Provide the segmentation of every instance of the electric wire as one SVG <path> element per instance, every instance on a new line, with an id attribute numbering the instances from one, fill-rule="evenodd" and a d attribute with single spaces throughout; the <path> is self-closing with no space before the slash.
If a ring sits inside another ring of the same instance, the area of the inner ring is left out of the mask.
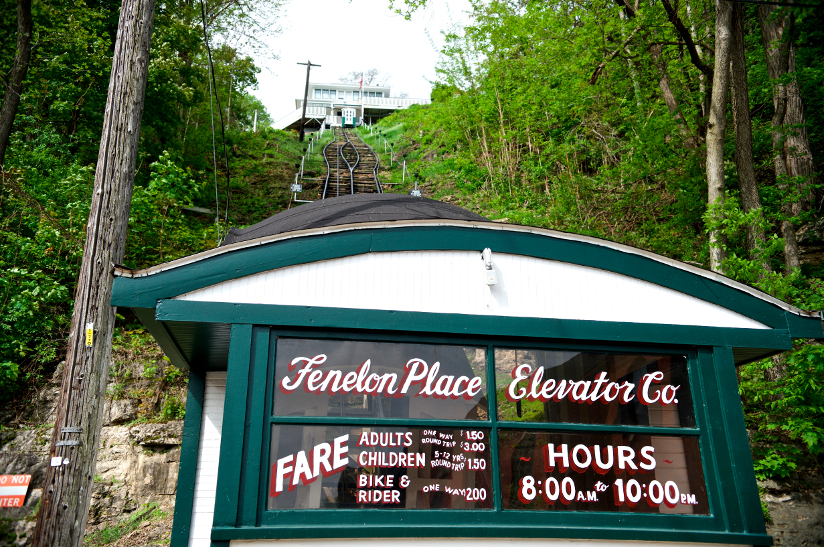
<path id="1" fill-rule="evenodd" d="M 228 230 L 228 215 L 230 203 L 230 177 L 228 157 L 226 146 L 225 131 L 225 127 L 219 95 L 217 89 L 211 52 L 209 44 L 206 19 L 204 1 L 200 0 L 202 23 L 204 34 L 204 38 L 207 51 L 211 77 L 210 84 L 210 112 L 211 110 L 211 90 L 214 89 L 214 98 L 217 103 L 221 126 L 222 141 L 224 158 L 226 169 L 226 205 L 224 209 L 224 230 L 222 236 L 218 226 L 218 246 L 221 244 Z M 212 123 L 213 142 L 214 144 L 214 126 Z M 219 210 L 218 212 L 218 223 L 219 221 Z M 211 112 L 212 117 L 214 112 Z"/>
<path id="2" fill-rule="evenodd" d="M 220 232 L 221 228 L 220 224 L 219 201 L 220 203 L 217 176 L 216 151 L 213 107 L 212 84 L 212 79 L 207 77 L 209 85 L 210 107 L 210 118 L 212 135 L 213 161 L 213 176 L 215 191 L 216 214 L 215 221 L 217 236 L 217 244 L 219 247 L 221 240 Z M 212 68 L 210 63 L 209 69 L 211 73 Z"/>

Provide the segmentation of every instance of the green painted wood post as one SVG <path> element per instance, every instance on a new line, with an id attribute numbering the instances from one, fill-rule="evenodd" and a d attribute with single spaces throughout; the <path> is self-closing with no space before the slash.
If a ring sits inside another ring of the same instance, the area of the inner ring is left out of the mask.
<path id="1" fill-rule="evenodd" d="M 188 390 L 181 448 L 173 524 L 170 547 L 187 547 L 189 539 L 192 515 L 202 417 L 205 388 L 205 373 L 189 372 Z"/>
<path id="2" fill-rule="evenodd" d="M 213 526 L 227 526 L 232 527 L 237 525 L 241 473 L 249 381 L 249 368 L 251 355 L 253 327 L 249 324 L 233 324 L 232 328 L 227 371 L 227 379 L 220 449 L 220 454 L 216 492 Z"/>

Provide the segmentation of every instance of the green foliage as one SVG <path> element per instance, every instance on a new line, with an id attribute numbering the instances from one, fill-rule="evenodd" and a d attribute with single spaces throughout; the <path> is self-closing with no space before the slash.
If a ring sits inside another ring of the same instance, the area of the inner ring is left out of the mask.
<path id="1" fill-rule="evenodd" d="M 151 163 L 149 180 L 146 186 L 136 186 L 133 192 L 129 231 L 129 266 L 138 267 L 166 261 L 209 248 L 215 240 L 214 227 L 210 224 L 205 226 L 185 213 L 182 207 L 193 205 L 205 189 L 207 182 L 197 185 L 190 170 L 180 167 L 169 152 L 164 151 L 157 162 Z"/>
<path id="2" fill-rule="evenodd" d="M 0 365 L 0 401 L 19 397 L 50 373 L 65 353 L 76 276 L 81 257 L 108 86 L 120 5 L 116 0 L 89 2 L 33 0 L 34 35 L 31 60 L 5 162 L 0 191 Z M 215 207 L 214 177 L 218 179 L 220 195 L 225 193 L 223 161 L 212 173 L 208 67 L 197 5 L 175 3 L 157 6 L 136 175 L 124 265 L 135 267 L 147 266 L 213 247 L 219 238 L 213 217 L 184 208 Z M 261 102 L 249 93 L 255 88 L 258 69 L 248 55 L 225 44 L 231 33 L 233 43 L 255 46 L 242 34 L 267 17 L 271 19 L 266 33 L 278 32 L 274 20 L 281 2 L 266 0 L 253 6 L 234 6 L 218 0 L 207 4 L 211 19 L 217 89 L 224 109 L 230 107 L 227 124 L 228 145 L 245 140 L 241 132 L 250 127 L 256 110 L 260 127 L 271 121 Z M 16 39 L 16 20 L 3 17 L 0 35 L 0 67 L 5 74 L 13 62 Z M 5 2 L 4 13 L 14 13 L 15 2 Z"/>
<path id="3" fill-rule="evenodd" d="M 614 2 L 518 3 L 472 1 L 471 21 L 463 28 L 446 34 L 431 104 L 398 112 L 378 123 L 400 156 L 405 153 L 410 172 L 418 172 L 424 195 L 456 204 L 493 219 L 605 237 L 708 268 L 710 230 L 721 231 L 727 256 L 723 265 L 725 274 L 803 309 L 824 310 L 824 265 L 812 263 L 791 271 L 784 271 L 782 222 L 809 229 L 820 220 L 820 207 L 798 207 L 806 181 L 774 178 L 772 141 L 773 91 L 766 64 L 755 7 L 746 8 L 745 37 L 753 130 L 754 163 L 763 208 L 745 213 L 739 197 L 733 125 L 729 118 L 725 152 L 726 200 L 708 207 L 705 173 L 706 79 L 689 59 L 661 4 L 640 4 L 633 13 Z M 815 346 L 803 345 L 779 359 L 746 365 L 741 370 L 741 390 L 753 442 L 755 464 L 760 477 L 787 477 L 803 472 L 822 473 L 819 427 L 824 421 L 819 391 L 822 356 Z M 819 60 L 824 51 L 821 29 L 809 12 L 796 15 L 798 71 L 784 80 L 797 80 L 805 106 L 806 126 L 818 167 L 824 150 L 822 72 Z M 712 4 L 692 2 L 675 6 L 680 18 L 690 26 L 712 28 Z M 382 176 L 397 191 L 408 192 L 413 184 L 381 154 Z M 752 252 L 747 245 L 747 226 L 760 226 L 767 240 Z M 407 15 L 426 3 L 422 0 L 397 1 Z M 672 110 L 662 98 L 662 84 L 669 85 Z M 522 414 L 542 409 L 521 407 Z M 821 243 L 811 236 L 812 251 Z M 821 189 L 813 184 L 819 204 Z"/>
<path id="4" fill-rule="evenodd" d="M 745 407 L 748 426 L 753 432 L 752 442 L 757 476 L 762 479 L 771 478 L 787 478 L 800 468 L 817 467 L 824 451 L 824 345 L 803 345 L 795 351 L 784 355 L 776 375 L 776 364 L 771 359 L 743 366 L 740 370 L 740 390 Z"/>
<path id="5" fill-rule="evenodd" d="M 182 420 L 185 416 L 185 405 L 177 396 L 169 396 L 163 402 L 161 410 L 161 419 L 166 420 Z"/>
<path id="6" fill-rule="evenodd" d="M 144 366 L 144 370 L 143 374 L 145 378 L 154 378 L 158 375 L 160 368 L 157 364 L 147 364 Z"/>
<path id="7" fill-rule="evenodd" d="M 113 544 L 118 540 L 138 528 L 143 522 L 160 520 L 168 516 L 168 513 L 161 511 L 155 501 L 142 506 L 132 513 L 125 519 L 118 523 L 112 526 L 108 526 L 92 534 L 88 535 L 84 538 L 84 545 L 90 547 L 96 547 Z"/>
<path id="8" fill-rule="evenodd" d="M 178 368 L 174 366 L 169 365 L 164 368 L 163 374 L 164 378 L 167 383 L 172 383 L 183 376 L 183 372 Z"/>

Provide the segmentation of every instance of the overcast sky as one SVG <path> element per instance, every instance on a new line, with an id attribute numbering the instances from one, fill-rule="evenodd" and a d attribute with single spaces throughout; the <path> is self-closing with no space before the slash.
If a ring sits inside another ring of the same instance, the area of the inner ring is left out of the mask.
<path id="1" fill-rule="evenodd" d="M 284 31 L 271 46 L 279 55 L 280 61 L 255 60 L 263 71 L 258 75 L 259 87 L 253 93 L 263 102 L 273 119 L 277 120 L 295 109 L 295 98 L 302 98 L 305 82 L 305 67 L 295 63 L 310 61 L 323 66 L 312 69 L 310 80 L 314 82 L 337 82 L 339 77 L 351 71 L 365 71 L 373 67 L 391 75 L 389 82 L 393 96 L 405 91 L 413 98 L 428 98 L 431 87 L 427 80 L 434 80 L 439 47 L 443 42 L 440 32 L 466 20 L 465 12 L 469 9 L 469 0 L 434 0 L 431 6 L 416 13 L 410 21 L 389 11 L 389 0 L 293 0 L 285 6 L 281 21 Z"/>

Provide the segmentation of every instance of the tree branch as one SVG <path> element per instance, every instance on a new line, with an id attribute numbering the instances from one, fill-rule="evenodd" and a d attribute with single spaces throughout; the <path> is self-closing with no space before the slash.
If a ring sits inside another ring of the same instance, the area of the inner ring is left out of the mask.
<path id="1" fill-rule="evenodd" d="M 690 31 L 686 28 L 669 0 L 661 0 L 669 20 L 674 26 L 683 39 L 690 54 L 691 61 L 700 71 L 706 75 L 710 82 L 713 80 L 713 69 L 703 62 L 701 59 Z"/>
<path id="2" fill-rule="evenodd" d="M 590 85 L 594 85 L 608 62 L 612 61 L 627 45 L 630 42 L 640 29 L 640 26 L 634 29 L 618 48 L 615 49 L 603 62 L 598 65 L 590 79 Z"/>

